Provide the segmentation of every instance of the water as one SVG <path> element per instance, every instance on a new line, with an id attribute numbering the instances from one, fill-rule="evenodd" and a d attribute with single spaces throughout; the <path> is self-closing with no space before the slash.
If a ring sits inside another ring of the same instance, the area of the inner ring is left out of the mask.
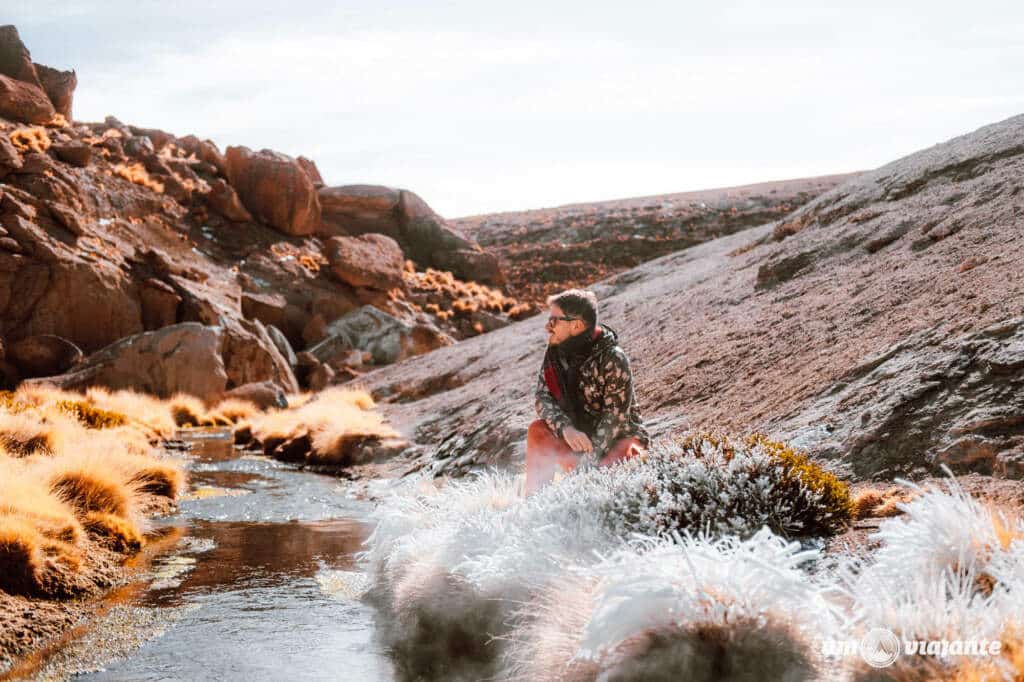
<path id="1" fill-rule="evenodd" d="M 372 611 L 358 599 L 364 579 L 352 558 L 370 529 L 358 520 L 366 515 L 368 504 L 350 497 L 343 481 L 292 469 L 282 463 L 234 451 L 227 430 L 202 430 L 188 436 L 195 444 L 191 476 L 194 493 L 180 504 L 179 514 L 156 522 L 170 527 L 169 550 L 155 557 L 146 573 L 145 587 L 132 592 L 84 636 L 64 649 L 58 675 L 90 671 L 76 680 L 185 680 L 226 679 L 265 680 L 391 680 L 389 664 L 372 640 Z M 135 638 L 147 640 L 124 658 L 96 663 L 96 649 L 116 649 L 127 623 Z"/>

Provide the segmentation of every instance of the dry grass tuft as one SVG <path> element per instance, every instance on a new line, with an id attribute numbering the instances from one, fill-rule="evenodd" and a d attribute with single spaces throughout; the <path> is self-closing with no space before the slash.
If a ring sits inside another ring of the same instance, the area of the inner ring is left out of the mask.
<path id="1" fill-rule="evenodd" d="M 179 427 L 198 426 L 202 425 L 207 411 L 204 402 L 196 397 L 188 394 L 178 393 L 171 397 L 170 402 L 171 413 L 175 424 Z"/>
<path id="2" fill-rule="evenodd" d="M 144 537 L 135 524 L 131 521 L 120 516 L 101 512 L 90 512 L 84 518 L 83 525 L 88 532 L 101 538 L 114 551 L 127 554 L 137 552 L 145 543 Z"/>
<path id="3" fill-rule="evenodd" d="M 230 426 L 261 413 L 261 409 L 251 401 L 229 398 L 218 403 L 207 413 L 203 421 L 207 424 L 213 426 Z"/>
<path id="4" fill-rule="evenodd" d="M 134 423 L 142 425 L 155 437 L 165 439 L 173 436 L 176 427 L 168 402 L 156 397 L 128 390 L 110 391 L 104 388 L 94 387 L 86 390 L 86 398 L 96 407 L 125 415 Z"/>
<path id="5" fill-rule="evenodd" d="M 273 411 L 252 417 L 245 423 L 253 439 L 261 445 L 267 454 L 287 461 L 303 461 L 313 464 L 341 465 L 351 463 L 358 445 L 368 440 L 398 437 L 397 433 L 385 423 L 382 416 L 372 410 L 375 406 L 371 397 L 364 391 L 341 388 L 333 388 L 322 392 L 298 407 Z"/>
<path id="6" fill-rule="evenodd" d="M 164 193 L 164 184 L 151 177 L 143 164 L 135 162 L 131 163 L 117 163 L 112 165 L 112 174 L 139 185 L 158 193 Z"/>
<path id="7" fill-rule="evenodd" d="M 56 461 L 47 478 L 51 491 L 61 499 L 74 507 L 80 516 L 93 512 L 103 512 L 127 518 L 133 511 L 132 491 L 123 477 L 109 467 L 96 462 L 74 461 L 66 462 L 61 459 Z"/>
<path id="8" fill-rule="evenodd" d="M 53 143 L 44 127 L 37 126 L 22 128 L 13 131 L 8 135 L 11 142 L 19 152 L 24 153 L 30 152 L 45 153 Z"/>
<path id="9" fill-rule="evenodd" d="M 45 418 L 40 419 L 24 412 L 14 414 L 0 408 L 0 447 L 6 455 L 16 457 L 26 457 L 39 454 L 44 455 L 52 455 L 62 450 L 68 441 L 70 428 L 59 420 L 55 422 Z"/>
<path id="10" fill-rule="evenodd" d="M 867 488 L 857 493 L 853 499 L 854 518 L 858 519 L 871 518 L 885 518 L 897 516 L 903 513 L 900 505 L 909 502 L 918 494 L 914 491 L 901 486 L 892 486 L 885 490 L 874 488 Z"/>
<path id="11" fill-rule="evenodd" d="M 45 556 L 42 549 L 43 539 L 36 529 L 29 524 L 19 519 L 7 516 L 0 516 L 0 589 L 10 594 L 31 595 L 38 594 L 41 590 L 42 577 L 45 567 Z"/>
<path id="12" fill-rule="evenodd" d="M 105 429 L 126 425 L 129 421 L 124 415 L 99 408 L 83 400 L 61 400 L 56 403 L 57 407 L 73 417 L 86 427 L 92 429 Z"/>

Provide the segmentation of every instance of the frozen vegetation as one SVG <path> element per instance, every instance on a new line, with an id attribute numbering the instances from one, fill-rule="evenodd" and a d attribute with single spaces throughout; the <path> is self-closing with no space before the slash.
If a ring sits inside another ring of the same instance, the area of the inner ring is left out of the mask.
<path id="1" fill-rule="evenodd" d="M 377 525 L 364 554 L 374 584 L 369 597 L 378 608 L 379 633 L 403 679 L 642 680 L 984 679 L 1003 670 L 1021 674 L 1019 601 L 1024 587 L 1024 525 L 1018 518 L 970 498 L 951 479 L 947 490 L 924 490 L 912 501 L 898 505 L 903 515 L 883 520 L 874 537 L 880 545 L 869 555 L 822 555 L 823 536 L 842 530 L 850 520 L 853 506 L 845 486 L 792 450 L 758 436 L 739 442 L 702 435 L 656 447 L 646 458 L 608 468 L 579 471 L 524 499 L 521 477 L 492 472 L 439 487 L 423 477 L 386 500 L 376 512 Z M 1003 650 L 997 656 L 902 656 L 888 669 L 870 668 L 856 652 L 834 654 L 823 647 L 824 641 L 857 641 L 875 627 L 890 628 L 900 640 L 1002 638 Z"/>

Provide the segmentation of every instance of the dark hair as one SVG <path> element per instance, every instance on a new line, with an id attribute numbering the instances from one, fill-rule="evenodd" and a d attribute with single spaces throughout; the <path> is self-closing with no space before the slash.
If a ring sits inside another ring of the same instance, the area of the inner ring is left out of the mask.
<path id="1" fill-rule="evenodd" d="M 584 321 L 588 328 L 594 327 L 597 322 L 597 299 L 595 294 L 589 290 L 571 289 L 548 297 L 546 301 L 548 305 L 557 305 L 568 316 L 580 318 Z"/>

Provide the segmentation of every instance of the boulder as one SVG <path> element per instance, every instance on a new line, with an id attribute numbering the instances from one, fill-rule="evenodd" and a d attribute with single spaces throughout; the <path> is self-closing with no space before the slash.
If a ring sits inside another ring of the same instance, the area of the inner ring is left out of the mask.
<path id="1" fill-rule="evenodd" d="M 151 128 L 143 128 L 135 126 L 129 126 L 130 132 L 134 135 L 146 136 L 150 139 L 153 145 L 154 149 L 158 152 L 175 139 L 173 135 L 162 130 Z"/>
<path id="2" fill-rule="evenodd" d="M 272 382 L 265 381 L 246 384 L 227 391 L 221 396 L 220 400 L 233 399 L 244 400 L 252 403 L 264 410 L 272 408 L 278 408 L 283 409 L 288 407 L 288 401 L 286 396 L 279 386 Z"/>
<path id="3" fill-rule="evenodd" d="M 142 314 L 134 282 L 129 274 L 110 262 L 86 259 L 60 247 L 38 226 L 18 215 L 6 214 L 1 222 L 19 244 L 30 247 L 28 256 L 0 252 L 0 317 L 5 335 L 14 339 L 49 333 L 68 339 L 88 353 L 99 349 L 125 336 L 143 331 Z M 5 201 L 10 193 L 5 191 Z"/>
<path id="4" fill-rule="evenodd" d="M 227 386 L 227 373 L 221 353 L 224 337 L 222 329 L 194 323 L 183 323 L 124 338 L 88 357 L 75 371 L 37 382 L 53 384 L 66 389 L 77 389 L 98 385 L 113 389 L 130 389 L 151 393 L 167 399 L 176 392 L 186 392 L 207 401 L 222 395 Z"/>
<path id="5" fill-rule="evenodd" d="M 270 380 L 286 391 L 291 394 L 300 390 L 291 366 L 275 345 L 263 324 L 256 320 L 236 319 L 227 319 L 224 332 L 223 356 L 230 386 L 239 386 L 249 383 Z"/>
<path id="6" fill-rule="evenodd" d="M 211 190 L 207 196 L 207 203 L 213 210 L 233 222 L 247 222 L 253 220 L 252 216 L 242 203 L 234 188 L 222 179 L 218 178 L 210 183 Z"/>
<path id="7" fill-rule="evenodd" d="M 499 284 L 504 281 L 496 256 L 483 251 L 476 243 L 449 225 L 439 216 L 414 192 L 364 184 L 324 188 L 319 191 L 322 210 L 322 218 L 319 233 L 324 236 L 357 235 L 374 232 L 391 237 L 398 242 L 406 256 L 422 266 L 448 270 L 460 278 Z"/>
<path id="8" fill-rule="evenodd" d="M 326 364 L 317 364 L 308 375 L 308 388 L 312 391 L 321 391 L 330 386 L 335 378 L 336 374 L 332 368 Z"/>
<path id="9" fill-rule="evenodd" d="M 146 330 L 154 330 L 177 323 L 178 310 L 182 299 L 169 284 L 155 278 L 148 278 L 141 283 L 140 290 L 140 297 L 143 325 Z"/>
<path id="10" fill-rule="evenodd" d="M 430 325 L 421 324 L 409 325 L 372 306 L 363 306 L 331 323 L 326 329 L 327 337 L 308 350 L 318 361 L 329 364 L 338 357 L 347 357 L 351 350 L 365 351 L 371 354 L 374 364 L 388 364 L 451 344 L 453 340 Z"/>
<path id="11" fill-rule="evenodd" d="M 456 277 L 501 285 L 504 280 L 496 257 L 483 251 L 477 244 L 449 225 L 429 207 L 423 199 L 411 191 L 401 190 L 398 211 L 403 245 L 408 256 L 422 265 L 451 271 Z"/>
<path id="12" fill-rule="evenodd" d="M 17 28 L 13 25 L 0 26 L 0 74 L 25 83 L 30 84 L 41 90 L 42 86 L 35 67 L 31 59 L 30 53 L 21 40 Z"/>
<path id="13" fill-rule="evenodd" d="M 315 162 L 303 156 L 299 156 L 296 160 L 309 177 L 315 188 L 319 189 L 325 186 L 325 184 Z"/>
<path id="14" fill-rule="evenodd" d="M 55 144 L 50 147 L 50 151 L 55 154 L 58 159 L 73 166 L 80 167 L 86 167 L 90 163 L 92 154 L 92 147 L 81 143 L 71 143 L 69 144 Z"/>
<path id="15" fill-rule="evenodd" d="M 8 136 L 4 135 L 0 135 L 0 179 L 13 171 L 21 169 L 23 165 L 23 161 L 21 155 L 10 140 Z"/>
<path id="16" fill-rule="evenodd" d="M 77 85 L 77 77 L 75 71 L 62 71 L 40 64 L 35 64 L 36 69 L 42 89 L 48 97 L 57 113 L 61 114 L 67 121 L 71 122 L 72 118 L 73 93 Z"/>
<path id="17" fill-rule="evenodd" d="M 387 235 L 401 242 L 401 232 L 398 218 L 399 192 L 389 187 L 369 185 L 349 185 L 334 187 L 325 187 L 318 191 L 322 212 L 322 219 L 319 233 L 325 236 L 342 235 L 353 235 L 373 232 Z"/>
<path id="18" fill-rule="evenodd" d="M 275 346 L 285 359 L 289 365 L 294 370 L 297 365 L 297 359 L 294 351 L 291 345 L 280 329 L 272 325 L 266 325 L 267 332 Z"/>
<path id="19" fill-rule="evenodd" d="M 49 99 L 41 88 L 35 85 L 11 78 L 0 74 L 0 117 L 20 122 L 32 124 L 41 124 L 49 122 L 54 117 L 55 111 Z"/>
<path id="20" fill-rule="evenodd" d="M 82 360 L 84 356 L 82 350 L 72 342 L 58 336 L 45 334 L 24 338 L 11 344 L 7 350 L 6 360 L 16 367 L 21 377 L 35 377 L 59 374 L 68 370 Z"/>
<path id="21" fill-rule="evenodd" d="M 401 248 L 395 240 L 382 234 L 371 233 L 353 237 L 332 237 L 326 243 L 324 253 L 330 265 L 330 271 L 338 280 L 354 287 L 365 287 L 384 290 L 403 287 L 404 256 Z"/>
<path id="22" fill-rule="evenodd" d="M 318 196 L 312 182 L 300 164 L 289 156 L 266 149 L 256 152 L 240 146 L 228 147 L 225 159 L 228 180 L 238 193 L 244 206 L 257 218 L 283 233 L 294 236 L 312 235 L 320 223 L 321 212 Z"/>

